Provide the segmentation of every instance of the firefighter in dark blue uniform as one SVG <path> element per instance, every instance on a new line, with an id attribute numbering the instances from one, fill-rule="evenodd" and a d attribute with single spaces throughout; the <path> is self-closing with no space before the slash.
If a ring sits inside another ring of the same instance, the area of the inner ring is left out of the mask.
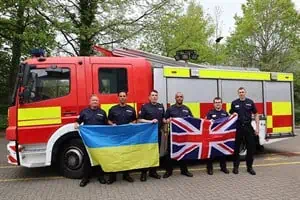
<path id="1" fill-rule="evenodd" d="M 79 125 L 79 124 L 83 123 L 85 125 L 107 125 L 107 116 L 105 111 L 100 108 L 99 104 L 99 100 L 97 96 L 93 94 L 90 98 L 90 100 L 89 107 L 81 111 L 79 117 L 75 123 L 75 129 L 78 129 Z M 89 182 L 89 179 L 91 168 L 90 164 L 84 168 L 84 175 L 82 181 L 81 179 L 80 186 L 82 187 L 86 186 Z M 98 179 L 101 184 L 105 184 L 106 182 L 103 171 L 100 166 L 100 172 L 99 177 Z"/>
<path id="2" fill-rule="evenodd" d="M 118 93 L 119 103 L 119 104 L 114 106 L 110 108 L 108 116 L 108 123 L 111 125 L 120 125 L 124 124 L 135 123 L 137 118 L 135 109 L 131 106 L 126 104 L 127 98 L 127 92 L 123 91 L 122 91 Z M 130 176 L 128 171 L 124 171 L 123 174 L 123 179 L 129 182 L 134 182 L 134 179 Z M 109 184 L 111 184 L 116 181 L 116 173 L 110 173 L 109 178 L 107 182 Z"/>
<path id="3" fill-rule="evenodd" d="M 163 105 L 159 103 L 157 103 L 158 97 L 158 93 L 155 89 L 150 92 L 149 98 L 150 102 L 143 105 L 139 114 L 139 120 L 137 121 L 144 123 L 157 123 L 158 125 L 158 144 L 160 148 L 161 140 L 161 131 L 160 131 L 165 121 L 164 116 L 165 113 Z M 149 172 L 149 176 L 153 178 L 160 179 L 161 177 L 157 173 L 157 168 L 150 168 Z M 142 181 L 146 181 L 147 179 L 147 173 L 148 169 L 143 169 L 141 175 L 140 180 Z"/>
<path id="4" fill-rule="evenodd" d="M 165 116 L 166 121 L 167 119 L 167 123 L 169 123 L 171 118 L 176 118 L 193 117 L 193 116 L 190 110 L 187 106 L 183 105 L 183 101 L 184 97 L 182 93 L 181 92 L 177 92 L 175 96 L 176 103 L 168 108 L 166 111 Z M 166 160 L 166 172 L 163 176 L 163 178 L 167 178 L 172 175 L 173 172 L 172 161 L 169 154 Z M 179 163 L 182 176 L 183 175 L 184 175 L 188 177 L 193 177 L 193 174 L 189 172 L 186 164 L 184 160 L 180 160 Z M 169 135 L 168 142 L 169 140 L 168 151 L 170 155 L 170 137 Z"/>
<path id="5" fill-rule="evenodd" d="M 207 114 L 206 119 L 213 120 L 215 120 L 229 116 L 228 115 L 228 113 L 226 111 L 222 109 L 222 99 L 219 97 L 215 97 L 213 101 L 214 105 L 214 109 L 210 110 Z M 228 175 L 229 171 L 226 166 L 226 157 L 224 156 L 220 156 L 219 158 L 221 171 Z M 213 175 L 213 158 L 209 158 L 207 164 L 207 172 L 209 175 Z"/>
<path id="6" fill-rule="evenodd" d="M 246 97 L 246 92 L 245 88 L 241 87 L 238 90 L 239 98 L 233 101 L 231 104 L 230 114 L 238 115 L 235 143 L 234 158 L 234 163 L 233 173 L 238 175 L 239 171 L 238 170 L 240 162 L 240 157 L 239 155 L 241 142 L 244 140 L 246 144 L 247 153 L 246 158 L 247 172 L 254 176 L 257 173 L 252 169 L 253 161 L 253 155 L 255 151 L 255 135 L 258 136 L 259 126 L 259 116 L 257 112 L 256 106 L 252 100 Z M 254 130 L 251 124 L 252 118 L 252 114 L 255 114 L 256 129 Z"/>

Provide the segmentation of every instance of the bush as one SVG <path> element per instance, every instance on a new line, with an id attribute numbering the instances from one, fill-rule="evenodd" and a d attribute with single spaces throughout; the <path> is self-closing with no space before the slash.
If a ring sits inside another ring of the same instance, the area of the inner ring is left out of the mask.
<path id="1" fill-rule="evenodd" d="M 7 126 L 7 112 L 8 106 L 6 105 L 1 104 L 0 107 L 0 130 L 2 130 L 6 128 Z"/>
<path id="2" fill-rule="evenodd" d="M 295 121 L 296 125 L 300 125 L 300 107 L 296 107 L 295 105 Z"/>

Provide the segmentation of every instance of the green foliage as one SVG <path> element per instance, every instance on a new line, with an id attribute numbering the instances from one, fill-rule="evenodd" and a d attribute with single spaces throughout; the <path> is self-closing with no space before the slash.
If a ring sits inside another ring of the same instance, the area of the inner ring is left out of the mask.
<path id="1" fill-rule="evenodd" d="M 5 104 L 0 104 L 0 130 L 2 130 L 6 128 L 7 126 L 7 105 Z"/>
<path id="2" fill-rule="evenodd" d="M 241 17 L 236 16 L 236 29 L 228 40 L 228 52 L 232 59 L 231 64 L 237 64 L 241 66 L 252 67 L 258 67 L 262 70 L 271 71 L 285 71 L 292 66 L 293 66 L 300 60 L 300 53 L 299 49 L 300 40 L 299 36 L 300 32 L 300 15 L 296 10 L 291 0 L 247 0 L 247 3 L 242 6 L 243 16 Z"/>
<path id="3" fill-rule="evenodd" d="M 295 110 L 295 118 L 296 124 L 300 124 L 300 71 L 296 71 L 294 74 L 294 98 L 295 106 L 294 104 Z"/>
<path id="4" fill-rule="evenodd" d="M 209 38 L 213 35 L 214 31 L 211 19 L 205 15 L 201 6 L 193 1 L 191 1 L 188 6 L 187 11 L 183 14 L 179 14 L 183 12 L 179 8 L 169 15 L 165 15 L 158 19 L 158 22 L 155 27 L 151 30 L 145 33 L 145 39 L 141 46 L 143 50 L 161 54 L 167 56 L 173 57 L 177 50 L 184 49 L 193 49 L 197 51 L 200 56 L 196 62 L 203 63 L 214 63 L 214 50 L 211 46 L 209 42 Z"/>
<path id="5" fill-rule="evenodd" d="M 8 97 L 11 93 L 15 82 L 19 64 L 23 54 L 23 57 L 29 54 L 29 50 L 33 48 L 42 48 L 50 50 L 52 49 L 55 43 L 55 33 L 53 28 L 34 10 L 44 4 L 44 0 L 16 0 L 8 1 L 0 0 L 0 48 L 6 45 L 5 52 L 8 54 L 0 57 L 1 61 L 6 64 L 0 66 L 1 76 L 5 76 L 7 90 L 2 91 L 6 93 L 1 95 Z"/>
<path id="6" fill-rule="evenodd" d="M 104 46 L 116 44 L 124 44 L 125 41 L 135 38 L 139 35 L 141 31 L 155 24 L 154 16 L 164 13 L 168 10 L 169 6 L 175 4 L 168 0 L 143 1 L 145 0 L 112 0 L 108 1 L 98 0 L 90 0 L 66 1 L 54 0 L 52 1 L 48 1 L 45 9 L 38 9 L 38 12 L 54 26 L 61 34 L 61 40 L 57 50 L 70 54 L 86 56 L 93 54 L 92 46 L 96 44 Z"/>

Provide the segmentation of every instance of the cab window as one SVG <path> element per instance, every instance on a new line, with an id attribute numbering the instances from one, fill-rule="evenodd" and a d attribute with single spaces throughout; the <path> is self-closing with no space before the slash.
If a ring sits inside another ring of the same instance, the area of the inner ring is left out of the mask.
<path id="1" fill-rule="evenodd" d="M 31 87 L 31 93 L 30 100 L 31 102 L 35 102 L 45 100 L 56 98 L 68 95 L 70 92 L 70 70 L 67 68 L 62 68 L 60 72 L 47 71 L 47 69 L 32 69 L 31 72 L 31 76 L 29 82 L 29 87 Z"/>
<path id="2" fill-rule="evenodd" d="M 102 94 L 111 94 L 116 93 L 119 91 L 128 91 L 128 87 L 127 70 L 124 68 L 99 68 L 98 74 L 99 84 L 99 92 Z"/>

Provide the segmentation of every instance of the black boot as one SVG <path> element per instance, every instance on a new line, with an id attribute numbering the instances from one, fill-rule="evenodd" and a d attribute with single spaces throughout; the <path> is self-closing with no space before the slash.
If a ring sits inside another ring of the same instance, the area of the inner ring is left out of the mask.
<path id="1" fill-rule="evenodd" d="M 140 177 L 140 181 L 144 182 L 147 181 L 147 172 L 142 172 Z"/>
<path id="2" fill-rule="evenodd" d="M 252 175 L 256 175 L 256 173 L 253 169 L 252 166 L 251 168 L 247 168 L 247 172 Z"/>
<path id="3" fill-rule="evenodd" d="M 163 174 L 163 178 L 167 178 L 171 176 L 172 176 L 172 171 L 166 171 L 164 175 Z"/>
<path id="4" fill-rule="evenodd" d="M 193 177 L 193 174 L 187 170 L 188 171 L 181 171 L 181 174 L 184 175 L 188 177 Z"/>
<path id="5" fill-rule="evenodd" d="M 100 177 L 99 175 L 98 181 L 102 184 L 106 184 L 107 181 L 105 179 L 103 175 L 101 175 Z"/>
<path id="6" fill-rule="evenodd" d="M 209 175 L 213 175 L 213 168 L 207 168 L 207 174 Z"/>
<path id="7" fill-rule="evenodd" d="M 123 180 L 126 180 L 128 182 L 134 182 L 134 179 L 128 174 L 130 173 L 124 173 L 123 176 Z"/>
<path id="8" fill-rule="evenodd" d="M 89 179 L 87 178 L 83 178 L 80 183 L 80 187 L 84 187 L 89 183 Z"/>
<path id="9" fill-rule="evenodd" d="M 115 182 L 116 180 L 116 174 L 110 174 L 109 177 L 108 181 L 107 179 L 107 184 L 111 184 Z"/>

